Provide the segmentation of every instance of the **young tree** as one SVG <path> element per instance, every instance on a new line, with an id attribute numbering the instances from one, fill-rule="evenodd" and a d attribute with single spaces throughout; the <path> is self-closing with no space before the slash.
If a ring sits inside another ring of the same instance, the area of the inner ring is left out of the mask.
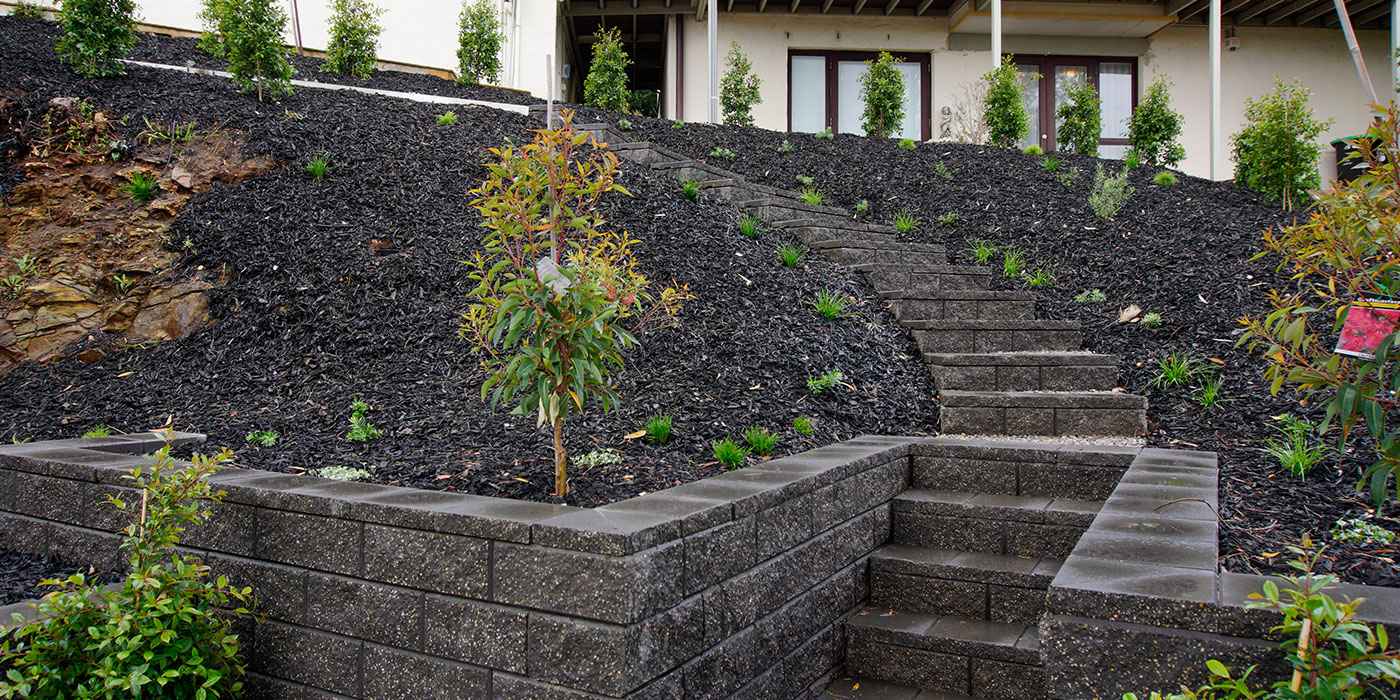
<path id="1" fill-rule="evenodd" d="M 657 294 L 637 269 L 627 234 L 604 230 L 596 204 L 608 192 L 628 193 L 617 183 L 618 157 L 571 126 L 572 114 L 566 114 L 562 127 L 537 131 L 532 144 L 491 149 L 500 162 L 489 165 L 490 175 L 472 193 L 487 230 L 482 252 L 467 262 L 476 285 L 460 331 L 485 353 L 482 398 L 490 396 L 492 405 L 515 404 L 515 412 L 538 415 L 539 424 L 552 427 L 556 497 L 566 497 L 568 453 L 563 443 L 563 422 L 595 399 L 607 411 L 620 401 L 613 387 L 614 375 L 623 368 L 622 351 L 637 343 L 636 335 L 674 324 L 682 303 L 690 297 L 687 288 L 668 287 Z"/>
<path id="2" fill-rule="evenodd" d="M 294 71 L 288 59 L 289 51 L 282 40 L 288 18 L 285 12 L 271 0 L 216 0 L 217 32 L 235 80 L 243 92 L 257 89 L 259 102 L 265 94 L 274 99 L 292 92 L 291 77 Z"/>
<path id="3" fill-rule="evenodd" d="M 1181 132 L 1182 115 L 1170 108 L 1170 88 L 1173 83 L 1159 75 L 1148 87 L 1129 119 L 1129 140 L 1132 150 L 1137 154 L 1141 164 L 1151 166 L 1164 165 L 1170 167 L 1176 166 L 1185 155 L 1184 148 L 1176 141 Z"/>
<path id="4" fill-rule="evenodd" d="M 377 66 L 377 43 L 381 28 L 378 23 L 378 18 L 385 11 L 368 0 L 332 0 L 331 34 L 324 66 L 327 71 L 367 78 L 373 73 Z"/>
<path id="5" fill-rule="evenodd" d="M 597 33 L 593 47 L 590 69 L 584 83 L 585 103 L 589 106 L 615 112 L 626 112 L 629 106 L 630 94 L 628 87 L 627 67 L 633 63 L 623 49 L 619 30 L 614 27 Z"/>
<path id="6" fill-rule="evenodd" d="M 726 58 L 726 71 L 721 81 L 720 98 L 723 115 L 723 123 L 728 125 L 753 126 L 752 108 L 762 102 L 759 89 L 762 80 L 752 71 L 752 63 L 741 50 L 740 44 L 736 41 L 731 41 L 730 50 Z"/>
<path id="7" fill-rule="evenodd" d="M 1072 85 L 1066 91 L 1068 100 L 1057 108 L 1056 117 L 1062 121 L 1057 125 L 1057 147 L 1080 155 L 1097 156 L 1101 131 L 1100 99 L 1095 88 L 1086 81 Z"/>
<path id="8" fill-rule="evenodd" d="M 500 50 L 504 37 L 500 29 L 500 20 L 492 3 L 488 0 L 479 0 L 472 2 L 468 0 L 464 5 L 459 17 L 457 82 L 467 84 L 477 84 L 496 80 L 501 70 Z"/>
<path id="9" fill-rule="evenodd" d="M 988 140 L 991 145 L 1014 148 L 1029 132 L 1029 117 L 1022 98 L 1022 77 L 1008 55 L 1004 56 L 1000 65 L 982 77 L 987 86 L 985 107 L 983 115 L 987 128 Z"/>
<path id="10" fill-rule="evenodd" d="M 861 97 L 864 103 L 863 118 L 863 127 L 867 136 L 884 138 L 889 136 L 899 129 L 904 116 L 904 86 L 903 77 L 896 66 L 896 59 L 887 52 L 881 51 L 876 61 L 866 61 L 866 70 L 861 79 Z"/>
<path id="11" fill-rule="evenodd" d="M 135 45 L 135 0 L 64 0 L 57 16 L 61 32 L 56 48 L 63 61 L 77 73 L 89 78 L 121 75 L 124 71 L 118 59 L 127 55 Z"/>
<path id="12" fill-rule="evenodd" d="M 1319 186 L 1317 166 L 1320 148 L 1317 138 L 1333 121 L 1315 121 L 1308 103 L 1309 91 L 1296 79 L 1291 85 L 1276 80 L 1275 90 L 1257 99 L 1246 99 L 1246 126 L 1232 137 L 1232 150 L 1236 165 L 1235 178 L 1238 183 L 1257 191 L 1267 200 L 1281 201 L 1286 209 L 1307 201 L 1310 192 Z"/>

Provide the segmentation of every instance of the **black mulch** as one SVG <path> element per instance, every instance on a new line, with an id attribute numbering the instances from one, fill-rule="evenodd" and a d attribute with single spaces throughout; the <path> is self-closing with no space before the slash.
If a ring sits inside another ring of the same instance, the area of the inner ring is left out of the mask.
<path id="1" fill-rule="evenodd" d="M 553 470 L 548 438 L 531 417 L 489 412 L 480 400 L 478 359 L 456 333 L 469 286 L 462 261 L 483 235 L 466 193 L 484 174 L 484 149 L 527 136 L 536 125 L 522 116 L 482 108 L 464 109 L 454 127 L 434 123 L 439 107 L 346 93 L 303 89 L 278 104 L 260 104 L 221 79 L 141 68 L 113 80 L 82 81 L 56 63 L 50 24 L 0 18 L 0 87 L 34 105 L 61 94 L 86 97 L 115 114 L 129 115 L 128 138 L 146 116 L 249 131 L 249 153 L 271 155 L 280 165 L 266 177 L 216 189 L 191 201 L 171 230 L 171 246 L 193 245 L 171 274 L 215 273 L 228 279 L 210 298 L 217 323 L 184 339 L 140 350 L 119 348 L 99 337 L 110 352 L 98 362 L 25 365 L 0 378 L 0 439 L 72 437 L 101 422 L 129 432 L 164 424 L 209 433 L 212 445 L 233 447 L 242 465 L 276 470 L 371 465 L 377 482 L 549 501 Z M 718 201 L 687 202 L 669 181 L 624 163 L 623 183 L 635 197 L 611 196 L 605 204 L 614 225 L 638 238 L 642 270 L 654 281 L 684 283 L 698 296 L 684 311 L 681 328 L 645 336 L 619 386 L 625 405 L 610 415 L 595 408 L 569 421 L 566 440 L 576 455 L 607 446 L 625 454 L 626 464 L 574 471 L 569 504 L 598 505 L 715 474 L 708 442 L 759 424 L 782 434 L 781 455 L 865 433 L 922 433 L 937 425 L 933 389 L 908 336 L 899 330 L 860 275 L 815 258 L 799 270 L 782 268 L 772 250 L 780 237 L 771 231 L 752 241 L 738 233 L 730 206 Z M 852 316 L 831 322 L 818 319 L 804 302 L 824 286 L 858 297 Z M 359 396 L 371 405 L 370 421 L 387 435 L 368 446 L 346 441 L 350 401 Z M 665 447 L 624 440 L 651 413 L 674 412 L 675 436 Z M 849 385 L 822 399 L 809 395 L 805 379 L 833 368 L 843 370 Z M 309 156 L 326 152 L 334 170 L 320 183 L 301 172 Z M 283 436 L 275 448 L 253 448 L 244 436 L 268 428 Z M 805 439 L 786 427 L 800 414 L 814 418 L 818 433 Z M 376 256 L 369 240 L 391 240 L 398 253 Z"/>
<path id="2" fill-rule="evenodd" d="M 1303 480 L 1284 473 L 1258 450 L 1261 441 L 1276 434 L 1274 416 L 1290 412 L 1320 418 L 1319 410 L 1301 409 L 1293 396 L 1271 397 L 1262 376 L 1265 364 L 1245 348 L 1235 348 L 1240 317 L 1265 311 L 1265 291 L 1288 284 L 1271 260 L 1248 261 L 1260 248 L 1260 231 L 1295 217 L 1235 186 L 1182 175 L 1175 187 L 1153 185 L 1156 168 L 1140 168 L 1129 176 L 1135 190 L 1123 212 L 1111 222 L 1100 221 L 1087 204 L 1097 159 L 1062 155 L 1063 168 L 1077 167 L 1078 180 L 1066 187 L 1034 157 L 1007 149 L 951 143 L 920 144 L 916 151 L 901 150 L 896 142 L 841 134 L 830 140 L 753 128 L 717 127 L 630 116 L 636 140 L 649 140 L 773 186 L 798 189 L 797 174 L 812 176 L 831 204 L 850 208 L 867 199 L 867 220 L 891 224 L 897 211 L 909 212 L 924 223 L 907 238 L 945 243 L 953 256 L 961 259 L 970 239 L 986 239 L 1025 250 L 1032 265 L 1050 264 L 1056 273 L 1056 288 L 1040 292 L 1039 312 L 1042 318 L 1074 319 L 1083 323 L 1087 348 L 1123 358 L 1123 386 L 1149 397 L 1150 444 L 1215 451 L 1221 454 L 1222 556 L 1231 571 L 1284 571 L 1285 547 L 1307 533 L 1330 544 L 1325 566 L 1348 581 L 1400 586 L 1397 545 L 1331 543 L 1328 532 L 1335 521 L 1373 513 L 1369 496 L 1353 489 L 1370 458 L 1364 449 L 1329 461 Z M 1149 388 L 1159 357 L 1182 350 L 1207 359 L 1224 375 L 1223 407 L 1208 411 L 1197 404 L 1193 390 Z M 1119 311 L 1131 303 L 1163 316 L 1160 330 L 1116 323 Z M 1376 522 L 1400 533 L 1400 511 L 1393 500 L 1377 516 Z M 1109 301 L 1098 305 L 1078 304 L 1073 297 L 1092 287 L 1104 291 Z M 582 108 L 578 119 L 617 122 L 618 115 Z M 940 227 L 937 218 L 951 211 L 960 217 L 955 227 Z M 716 147 L 730 148 L 737 156 L 733 161 L 709 156 Z M 1027 289 L 1023 282 L 999 278 L 1000 289 Z M 783 139 L 796 149 L 787 157 L 776 152 Z M 951 180 L 936 175 L 937 162 L 952 170 Z M 1101 161 L 1115 170 L 1122 163 Z"/>
<path id="3" fill-rule="evenodd" d="M 87 569 L 64 561 L 53 554 L 43 555 L 30 555 L 0 550 L 0 605 L 7 605 L 36 599 L 53 590 L 54 586 L 40 586 L 41 581 L 54 579 L 62 580 L 79 571 L 91 574 Z M 88 581 L 94 580 L 89 574 Z"/>

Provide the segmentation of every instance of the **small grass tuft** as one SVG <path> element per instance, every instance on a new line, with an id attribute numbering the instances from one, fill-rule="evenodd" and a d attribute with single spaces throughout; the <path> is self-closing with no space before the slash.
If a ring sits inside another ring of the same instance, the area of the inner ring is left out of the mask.
<path id="1" fill-rule="evenodd" d="M 246 437 L 246 441 L 262 447 L 272 447 L 276 445 L 280 436 L 275 430 L 267 430 L 251 431 Z"/>
<path id="2" fill-rule="evenodd" d="M 450 111 L 450 110 L 438 116 L 436 121 L 438 125 L 454 125 L 458 122 L 458 118 L 454 111 Z"/>
<path id="3" fill-rule="evenodd" d="M 1005 248 L 1002 252 L 1003 256 L 1002 261 L 1002 270 L 1005 277 L 1012 278 L 1020 278 L 1026 270 L 1026 266 L 1025 253 L 1019 249 L 1013 248 Z"/>
<path id="4" fill-rule="evenodd" d="M 1084 291 L 1075 297 L 1076 302 L 1082 304 L 1097 304 L 1107 302 L 1107 296 L 1099 289 L 1095 288 L 1093 289 Z"/>
<path id="5" fill-rule="evenodd" d="M 1328 448 L 1321 444 L 1312 444 L 1311 438 L 1316 432 L 1316 426 L 1306 420 L 1287 415 L 1281 415 L 1275 417 L 1281 424 L 1275 428 L 1282 434 L 1282 438 L 1269 438 L 1264 441 L 1263 452 L 1276 459 L 1282 469 L 1300 478 L 1305 478 L 1329 452 Z"/>
<path id="6" fill-rule="evenodd" d="M 938 216 L 938 223 L 944 228 L 954 228 L 960 222 L 961 218 L 957 212 L 948 212 Z"/>
<path id="7" fill-rule="evenodd" d="M 82 436 L 84 438 L 89 438 L 106 437 L 112 435 L 112 429 L 108 426 L 104 424 L 99 424 L 99 425 L 85 432 Z"/>
<path id="8" fill-rule="evenodd" d="M 1157 360 L 1157 371 L 1148 383 L 1148 387 L 1167 388 L 1180 387 L 1190 385 L 1198 378 L 1205 375 L 1208 371 L 1208 366 L 1200 359 L 1190 354 L 1174 352 Z"/>
<path id="9" fill-rule="evenodd" d="M 748 448 L 756 455 L 769 455 L 779 441 L 779 437 L 768 429 L 757 426 L 752 426 L 745 431 L 743 436 Z"/>
<path id="10" fill-rule="evenodd" d="M 159 191 L 159 184 L 156 177 L 148 173 L 138 172 L 130 176 L 124 188 L 128 195 L 136 201 L 145 202 L 152 200 Z"/>
<path id="11" fill-rule="evenodd" d="M 969 239 L 969 248 L 964 251 L 968 259 L 980 265 L 988 263 L 995 255 L 999 248 L 993 241 L 985 239 Z"/>
<path id="12" fill-rule="evenodd" d="M 776 251 L 784 266 L 789 267 L 797 267 L 804 260 L 806 252 L 802 245 L 794 241 L 789 241 L 776 247 Z"/>
<path id="13" fill-rule="evenodd" d="M 851 303 L 851 298 L 843 296 L 831 291 L 827 288 L 822 288 L 809 303 L 819 316 L 831 320 L 846 315 L 845 310 Z"/>
<path id="14" fill-rule="evenodd" d="M 758 216 L 751 213 L 745 213 L 740 216 L 738 220 L 738 225 L 741 233 L 745 236 L 751 238 L 755 238 L 759 235 L 762 219 Z"/>
<path id="15" fill-rule="evenodd" d="M 895 228 L 900 232 L 909 232 L 919 227 L 923 223 L 906 212 L 901 211 L 897 213 L 894 222 Z"/>
<path id="16" fill-rule="evenodd" d="M 1156 174 L 1153 179 L 1154 184 L 1162 186 L 1171 186 L 1177 184 L 1178 180 L 1175 174 L 1169 171 L 1164 170 Z"/>
<path id="17" fill-rule="evenodd" d="M 934 164 L 934 174 L 941 179 L 950 180 L 954 177 L 955 172 L 945 164 L 940 161 Z"/>
<path id="18" fill-rule="evenodd" d="M 1027 155 L 1038 156 L 1043 154 L 1044 152 L 1042 148 L 1036 145 L 1031 145 L 1023 149 L 1023 153 Z"/>
<path id="19" fill-rule="evenodd" d="M 795 152 L 795 148 L 788 140 L 784 139 L 779 145 L 776 150 L 779 155 L 791 155 Z"/>
<path id="20" fill-rule="evenodd" d="M 708 154 L 712 157 L 729 160 L 733 160 L 737 155 L 730 149 L 723 147 L 717 147 Z"/>
<path id="21" fill-rule="evenodd" d="M 686 180 L 682 182 L 682 191 L 685 198 L 693 202 L 697 201 L 700 193 L 700 183 L 696 180 Z"/>
<path id="22" fill-rule="evenodd" d="M 1217 374 L 1213 374 L 1202 382 L 1198 390 L 1193 397 L 1197 404 L 1208 410 L 1218 408 L 1221 400 L 1220 393 L 1225 378 Z"/>
<path id="23" fill-rule="evenodd" d="M 792 429 L 799 434 L 805 436 L 811 436 L 815 430 L 814 422 L 811 418 L 804 416 L 799 416 L 793 419 Z"/>
<path id="24" fill-rule="evenodd" d="M 908 138 L 902 138 L 898 145 L 903 150 L 913 151 L 917 149 L 918 145 L 914 139 Z"/>
<path id="25" fill-rule="evenodd" d="M 810 392 L 815 395 L 823 395 L 833 390 L 844 378 L 843 373 L 839 370 L 832 369 L 818 377 L 809 377 L 807 380 L 807 386 Z"/>
<path id="26" fill-rule="evenodd" d="M 749 449 L 736 443 L 729 436 L 712 443 L 712 453 L 715 459 L 727 469 L 738 468 L 749 454 Z"/>
<path id="27" fill-rule="evenodd" d="M 322 180 L 329 171 L 330 167 L 328 157 L 324 154 L 318 154 L 309 160 L 304 167 L 304 171 L 317 181 Z"/>
<path id="28" fill-rule="evenodd" d="M 1024 273 L 1024 279 L 1028 285 L 1033 288 L 1049 288 L 1054 286 L 1056 278 L 1053 267 L 1049 265 L 1043 265 L 1031 271 Z"/>
<path id="29" fill-rule="evenodd" d="M 673 417 L 671 413 L 653 414 L 648 418 L 644 427 L 646 433 L 643 439 L 658 444 L 664 444 L 669 441 L 673 426 Z"/>
<path id="30" fill-rule="evenodd" d="M 800 198 L 809 205 L 821 205 L 826 197 L 824 192 L 814 187 L 804 187 L 799 194 Z"/>

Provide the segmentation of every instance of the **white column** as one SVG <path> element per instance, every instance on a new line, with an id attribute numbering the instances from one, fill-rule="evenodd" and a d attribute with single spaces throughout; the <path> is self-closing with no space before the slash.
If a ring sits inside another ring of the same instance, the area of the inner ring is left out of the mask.
<path id="1" fill-rule="evenodd" d="M 1397 23 L 1397 15 L 1400 15 L 1400 0 L 1393 0 L 1390 17 L 1391 29 L 1391 60 L 1389 61 L 1391 70 L 1391 82 L 1392 93 L 1387 101 L 1396 99 L 1395 92 L 1400 91 L 1400 64 L 1395 57 L 1395 52 L 1400 49 L 1400 23 Z"/>
<path id="2" fill-rule="evenodd" d="M 991 42 L 992 64 L 993 70 L 1000 66 L 1002 51 L 1002 9 L 1001 0 L 991 0 Z"/>
<path id="3" fill-rule="evenodd" d="M 1222 40 L 1221 23 L 1222 8 L 1220 0 L 1211 0 L 1209 12 L 1209 52 L 1211 79 L 1210 110 L 1210 163 L 1209 172 L 1211 180 L 1219 180 L 1223 176 L 1220 170 L 1222 147 L 1221 122 L 1221 44 Z"/>
<path id="4" fill-rule="evenodd" d="M 720 123 L 719 114 L 719 64 L 717 26 L 718 6 L 717 0 L 708 0 L 707 15 L 707 36 L 709 55 L 709 122 L 716 124 Z"/>

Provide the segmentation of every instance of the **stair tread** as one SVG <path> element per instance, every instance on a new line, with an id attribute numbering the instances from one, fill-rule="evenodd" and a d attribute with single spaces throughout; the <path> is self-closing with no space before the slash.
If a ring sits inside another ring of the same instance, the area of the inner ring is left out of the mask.
<path id="1" fill-rule="evenodd" d="M 1041 665 L 1039 654 L 1039 631 L 1035 625 L 996 622 L 948 615 L 909 612 L 876 607 L 866 607 L 846 621 L 848 634 L 862 636 L 873 642 L 966 656 L 1031 665 Z"/>
<path id="2" fill-rule="evenodd" d="M 1115 355 L 1109 355 L 1080 350 L 1081 351 L 1016 351 L 985 353 L 923 353 L 924 361 L 933 364 L 956 366 L 1000 365 L 1120 365 L 1120 358 Z"/>
<path id="3" fill-rule="evenodd" d="M 1063 563 L 1063 559 L 1052 557 L 1023 557 L 1012 555 L 961 551 L 909 545 L 891 544 L 876 550 L 870 558 L 872 569 L 944 579 L 1027 587 L 1046 588 Z"/>
<path id="4" fill-rule="evenodd" d="M 908 262 L 910 263 L 862 263 L 849 266 L 854 269 L 872 272 L 890 271 L 905 272 L 935 272 L 985 276 L 991 276 L 992 268 L 958 264 L 940 263 Z"/>
<path id="5" fill-rule="evenodd" d="M 921 689 L 873 679 L 855 677 L 839 679 L 833 682 L 820 697 L 843 700 L 980 700 L 961 694 Z"/>
<path id="6" fill-rule="evenodd" d="M 895 507 L 932 515 L 947 515 L 971 517 L 994 517 L 1001 520 L 1073 524 L 1086 524 L 1103 507 L 1103 502 L 1051 497 L 1007 495 L 911 488 L 894 498 Z"/>
<path id="7" fill-rule="evenodd" d="M 912 330 L 952 331 L 959 330 L 1008 330 L 1012 331 L 1029 330 L 1061 330 L 1070 331 L 1081 330 L 1080 322 L 1067 320 L 996 319 L 940 319 L 938 320 L 912 320 L 900 321 L 901 325 Z"/>
<path id="8" fill-rule="evenodd" d="M 941 406 L 945 408 L 976 407 L 1017 407 L 1034 406 L 1076 408 L 1102 408 L 1132 410 L 1146 410 L 1147 400 L 1144 396 L 1123 392 L 1098 390 L 1094 391 L 968 391 L 947 390 L 939 392 Z"/>
<path id="9" fill-rule="evenodd" d="M 907 295 L 899 298 L 900 301 L 939 300 L 956 299 L 1017 302 L 1034 301 L 1038 298 L 1034 293 L 1026 292 L 962 289 L 942 289 L 938 290 L 924 290 L 914 291 Z M 910 319 L 910 322 L 930 322 L 924 319 Z"/>

